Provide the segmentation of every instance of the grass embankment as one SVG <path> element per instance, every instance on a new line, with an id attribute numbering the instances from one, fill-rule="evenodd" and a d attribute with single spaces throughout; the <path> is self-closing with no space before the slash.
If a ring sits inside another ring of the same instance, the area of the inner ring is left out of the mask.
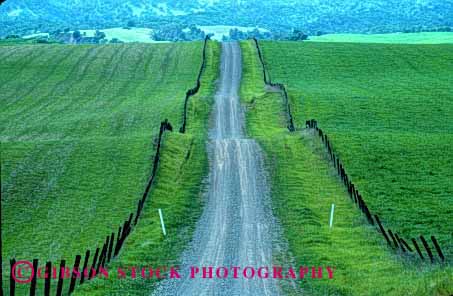
<path id="1" fill-rule="evenodd" d="M 324 150 L 315 136 L 305 131 L 289 134 L 286 125 L 282 98 L 279 93 L 266 92 L 262 79 L 262 72 L 253 42 L 243 42 L 241 46 L 243 51 L 243 83 L 241 89 L 241 97 L 247 108 L 247 127 L 250 135 L 258 140 L 266 153 L 266 161 L 272 180 L 272 191 L 274 210 L 283 227 L 284 236 L 288 240 L 290 252 L 294 255 L 296 264 L 306 266 L 336 266 L 336 271 L 333 280 L 314 280 L 310 279 L 300 283 L 301 288 L 309 295 L 448 295 L 452 289 L 451 282 L 452 270 L 402 259 L 389 250 L 379 233 L 367 224 L 366 220 L 350 201 L 348 194 L 328 162 Z M 336 206 L 333 229 L 328 228 L 330 208 L 333 202 Z M 300 124 L 306 117 L 300 115 L 302 106 L 298 105 L 295 121 Z M 291 57 L 291 53 L 281 49 L 279 54 Z M 345 120 L 341 113 L 330 116 L 339 116 L 339 120 Z M 318 85 L 320 93 L 326 87 Z M 265 53 L 265 59 L 270 54 L 268 48 Z M 290 96 L 294 100 L 296 96 L 290 92 Z M 347 169 L 351 163 L 345 162 Z M 337 142 L 338 137 L 333 139 L 333 143 Z M 266 47 L 272 47 L 270 42 Z M 344 112 L 343 108 L 337 112 Z"/>
<path id="2" fill-rule="evenodd" d="M 47 260 L 57 263 L 61 259 L 67 259 L 70 266 L 76 254 L 84 255 L 86 249 L 93 250 L 135 210 L 149 176 L 155 151 L 154 142 L 162 119 L 169 118 L 175 133 L 166 134 L 160 168 L 155 189 L 151 192 L 137 229 L 128 239 L 116 264 L 131 262 L 152 265 L 176 259 L 187 238 L 173 236 L 182 229 L 192 227 L 198 214 L 200 185 L 208 167 L 204 149 L 205 127 L 209 111 L 213 82 L 216 78 L 219 50 L 217 44 L 211 42 L 208 48 L 209 65 L 203 77 L 204 83 L 200 93 L 190 104 L 188 135 L 177 134 L 182 120 L 182 109 L 186 89 L 193 87 L 201 62 L 202 42 L 150 45 L 64 46 L 21 46 L 0 48 L 1 66 L 0 77 L 2 109 L 1 114 L 3 222 L 4 257 L 29 260 L 37 257 L 42 264 Z M 124 280 L 119 283 L 102 283 L 103 289 L 94 284 L 82 289 L 89 295 L 94 295 L 93 286 L 100 295 L 116 294 L 111 290 L 125 285 L 131 289 L 131 295 L 145 293 L 152 283 L 132 283 Z M 157 220 L 157 207 L 163 208 L 169 235 L 164 241 Z M 38 288 L 42 287 L 42 281 L 38 281 Z"/>

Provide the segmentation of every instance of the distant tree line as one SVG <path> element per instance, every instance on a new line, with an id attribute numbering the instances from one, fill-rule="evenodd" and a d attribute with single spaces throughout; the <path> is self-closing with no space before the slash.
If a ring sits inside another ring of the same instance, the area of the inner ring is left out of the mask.
<path id="1" fill-rule="evenodd" d="M 404 28 L 403 33 L 410 33 L 429 32 L 452 32 L 453 30 L 453 28 L 451 27 L 446 26 L 430 28 L 422 26 L 418 26 L 416 27 L 405 29 Z"/>
<path id="2" fill-rule="evenodd" d="M 228 36 L 223 36 L 223 41 L 238 40 L 244 40 L 253 38 L 268 40 L 278 40 L 301 41 L 307 40 L 309 36 L 318 36 L 332 32 L 317 30 L 295 28 L 283 30 L 276 29 L 266 30 L 256 28 L 252 30 L 246 31 L 235 28 L 230 30 Z M 103 32 L 96 30 L 94 36 L 87 36 L 79 30 L 87 26 L 80 27 L 80 29 L 72 30 L 68 27 L 61 29 L 61 28 L 48 31 L 40 26 L 39 32 L 49 32 L 49 37 L 39 36 L 30 39 L 31 41 L 41 43 L 61 43 L 84 44 L 94 44 L 119 43 L 123 42 L 115 38 L 108 40 Z M 158 41 L 173 41 L 171 42 L 202 40 L 205 38 L 206 34 L 194 24 L 188 24 L 176 21 L 174 22 L 165 22 L 155 23 L 152 27 L 156 28 L 152 32 L 149 38 Z M 453 27 L 445 26 L 436 27 L 416 26 L 399 31 L 406 33 L 431 32 L 453 32 Z M 37 32 L 36 30 L 25 30 L 19 34 L 8 34 L 4 39 L 17 39 L 24 35 L 28 35 Z M 130 29 L 137 26 L 141 27 L 145 25 L 134 20 L 124 20 L 123 29 Z M 375 29 L 374 33 L 384 33 L 388 30 L 382 30 Z"/>
<path id="3" fill-rule="evenodd" d="M 254 30 L 245 32 L 235 28 L 229 30 L 229 36 L 223 36 L 223 41 L 240 40 L 244 40 L 252 38 L 255 38 L 263 40 L 281 40 L 300 41 L 307 40 L 309 36 L 302 31 L 298 29 L 294 29 L 288 32 L 275 32 L 260 30 L 256 27 Z"/>
<path id="4" fill-rule="evenodd" d="M 159 41 L 184 41 L 203 40 L 206 36 L 204 32 L 195 25 L 189 25 L 188 27 L 181 25 L 171 23 L 173 24 L 167 24 L 160 27 L 152 32 L 150 37 L 154 40 Z"/>

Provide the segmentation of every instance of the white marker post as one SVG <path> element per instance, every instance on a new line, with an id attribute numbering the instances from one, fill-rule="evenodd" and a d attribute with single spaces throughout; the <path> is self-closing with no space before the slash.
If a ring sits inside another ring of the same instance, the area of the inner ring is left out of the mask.
<path id="1" fill-rule="evenodd" d="M 161 221 L 162 230 L 165 237 L 166 235 L 166 231 L 164 222 L 163 217 L 162 210 L 159 208 L 158 210 L 160 218 L 160 223 Z"/>
<path id="2" fill-rule="evenodd" d="M 332 203 L 331 210 L 330 218 L 330 222 L 329 224 L 330 228 L 332 228 L 333 222 L 333 218 L 335 205 L 333 204 Z"/>

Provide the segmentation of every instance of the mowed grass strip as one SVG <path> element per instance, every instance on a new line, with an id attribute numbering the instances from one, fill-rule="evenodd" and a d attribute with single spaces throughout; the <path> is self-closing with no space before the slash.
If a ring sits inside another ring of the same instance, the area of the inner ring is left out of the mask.
<path id="1" fill-rule="evenodd" d="M 0 99 L 1 103 L 0 134 L 2 145 L 2 190 L 4 257 L 28 260 L 38 258 L 42 264 L 46 259 L 55 263 L 67 258 L 69 265 L 77 253 L 81 254 L 101 243 L 103 238 L 118 227 L 136 207 L 137 200 L 141 197 L 150 172 L 155 151 L 155 141 L 161 120 L 168 118 L 177 132 L 181 121 L 185 91 L 193 86 L 201 63 L 202 41 L 193 43 L 86 46 L 44 45 L 0 47 L 0 56 L 7 56 L 0 66 Z M 209 58 L 216 64 L 217 52 L 214 44 Z M 201 112 L 210 108 L 200 103 L 195 107 Z M 212 84 L 213 73 L 206 78 L 206 84 Z M 187 149 L 187 141 L 181 141 L 180 149 Z M 5 259 L 3 271 L 7 270 L 8 263 Z M 198 158 L 202 151 L 197 145 Z M 201 161 L 199 171 L 204 166 Z M 202 182 L 195 178 L 192 182 Z"/>
<path id="2" fill-rule="evenodd" d="M 390 250 L 381 236 L 373 227 L 369 226 L 365 218 L 350 200 L 347 192 L 328 161 L 325 151 L 315 136 L 307 131 L 290 133 L 286 129 L 283 100 L 280 94 L 266 90 L 262 80 L 261 68 L 253 42 L 242 42 L 241 46 L 243 51 L 243 80 L 241 88 L 241 97 L 246 108 L 247 127 L 249 135 L 257 139 L 265 151 L 268 170 L 270 172 L 274 210 L 283 227 L 284 238 L 288 240 L 290 253 L 294 256 L 296 266 L 332 266 L 336 268 L 333 279 L 308 279 L 298 283 L 302 290 L 309 295 L 450 295 L 453 291 L 452 279 L 453 271 L 450 267 L 433 266 L 429 263 L 421 264 L 420 260 L 406 260 Z M 336 204 L 332 230 L 329 227 L 329 217 L 332 203 Z"/>
<path id="3" fill-rule="evenodd" d="M 436 235 L 450 263 L 453 258 L 452 224 L 453 208 L 453 148 L 453 76 L 451 72 L 453 65 L 453 45 L 418 45 L 268 42 L 261 43 L 267 67 L 274 82 L 281 82 L 287 84 L 296 122 L 301 128 L 306 120 L 313 118 L 317 119 L 320 127 L 330 136 L 335 150 L 344 164 L 346 169 L 372 211 L 380 216 L 386 226 L 393 229 L 406 238 Z"/>

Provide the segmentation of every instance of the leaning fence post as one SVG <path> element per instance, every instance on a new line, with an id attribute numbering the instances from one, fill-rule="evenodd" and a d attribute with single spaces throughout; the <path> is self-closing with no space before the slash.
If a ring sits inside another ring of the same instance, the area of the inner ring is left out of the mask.
<path id="1" fill-rule="evenodd" d="M 382 233 L 388 244 L 389 245 L 391 246 L 391 243 L 387 235 L 385 230 L 382 225 L 378 216 L 377 215 L 373 215 L 375 216 L 376 223 L 377 222 L 380 229 Z"/>
<path id="2" fill-rule="evenodd" d="M 52 271 L 52 265 L 50 261 L 46 263 L 46 275 L 45 280 L 44 295 L 46 296 L 50 296 L 51 283 Z"/>
<path id="3" fill-rule="evenodd" d="M 427 252 L 429 257 L 430 257 L 432 263 L 434 260 L 434 258 L 430 248 L 429 247 L 429 246 L 427 242 L 423 236 L 424 235 L 420 235 L 420 238 Z"/>
<path id="4" fill-rule="evenodd" d="M 395 237 L 400 247 L 403 252 L 406 252 L 406 250 L 400 238 L 396 232 L 395 233 Z"/>
<path id="5" fill-rule="evenodd" d="M 108 251 L 107 262 L 111 262 L 110 261 L 112 257 L 113 247 L 114 239 L 115 237 L 113 231 L 111 234 L 109 245 Z"/>
<path id="6" fill-rule="evenodd" d="M 95 252 L 95 253 L 92 264 L 91 263 L 88 279 L 90 280 L 96 275 L 92 273 L 97 271 L 95 269 L 95 268 L 97 261 L 100 249 L 99 247 L 98 247 Z"/>
<path id="7" fill-rule="evenodd" d="M 365 213 L 368 220 L 371 225 L 374 225 L 374 223 L 371 213 L 368 208 L 366 204 L 365 207 Z"/>
<path id="8" fill-rule="evenodd" d="M 10 260 L 10 296 L 14 296 L 15 294 L 15 285 L 16 283 L 14 278 L 15 274 L 15 267 L 16 261 L 14 258 Z"/>
<path id="9" fill-rule="evenodd" d="M 141 213 L 142 205 L 142 201 L 140 200 L 138 200 L 138 202 L 136 214 L 134 221 L 134 225 L 137 225 L 139 217 Z"/>
<path id="10" fill-rule="evenodd" d="M 101 266 L 104 267 L 106 263 L 108 255 L 108 250 L 110 242 L 110 235 L 108 235 L 106 236 L 105 245 L 105 249 L 103 258 Z"/>
<path id="11" fill-rule="evenodd" d="M 118 255 L 120 247 L 120 243 L 122 227 L 120 226 L 119 225 L 117 236 L 116 243 L 114 251 L 114 257 L 116 257 Z"/>
<path id="12" fill-rule="evenodd" d="M 56 296 L 61 296 L 63 287 L 64 276 L 65 272 L 65 260 L 61 260 L 60 264 L 60 268 L 58 282 L 57 287 Z"/>
<path id="13" fill-rule="evenodd" d="M 131 225 L 133 217 L 133 213 L 130 213 L 129 218 L 127 224 L 127 228 L 126 237 L 130 234 L 131 230 Z"/>
<path id="14" fill-rule="evenodd" d="M 121 249 L 123 245 L 125 239 L 127 235 L 127 226 L 128 228 L 127 221 L 128 220 L 124 221 L 120 238 L 119 239 L 118 246 L 117 244 L 118 250 L 118 254 Z"/>
<path id="15" fill-rule="evenodd" d="M 391 237 L 394 244 L 397 249 L 398 249 L 399 245 L 394 236 L 391 230 L 392 229 L 388 229 L 388 232 L 390 236 Z"/>
<path id="16" fill-rule="evenodd" d="M 438 254 L 442 261 L 445 261 L 445 258 L 437 241 L 435 237 L 433 236 L 431 236 L 431 239 L 435 247 Z"/>
<path id="17" fill-rule="evenodd" d="M 413 238 L 411 239 L 417 252 L 422 260 L 424 260 L 424 256 L 423 256 L 419 247 L 415 239 Z"/>
<path id="18" fill-rule="evenodd" d="M 38 266 L 38 259 L 33 259 L 33 275 L 30 286 L 30 296 L 34 296 L 36 293 L 37 274 Z"/>
<path id="19" fill-rule="evenodd" d="M 104 260 L 105 260 L 106 252 L 107 252 L 108 242 L 104 242 L 103 246 L 101 250 L 100 257 L 99 255 L 97 266 L 95 266 L 96 270 L 96 274 L 98 273 L 100 268 L 100 267 L 104 265 L 102 265 Z M 109 236 L 106 237 L 109 238 Z"/>
<path id="20" fill-rule="evenodd" d="M 413 252 L 412 248 L 411 248 L 403 238 L 400 238 L 401 241 L 409 252 Z"/>
<path id="21" fill-rule="evenodd" d="M 68 292 L 69 295 L 74 291 L 77 278 L 77 273 L 75 272 L 79 271 L 80 273 L 79 268 L 81 259 L 81 255 L 76 255 L 75 260 L 75 261 L 72 273 L 71 278 L 70 284 Z M 83 271 L 82 272 L 83 274 Z"/>
<path id="22" fill-rule="evenodd" d="M 361 195 L 359 195 L 358 198 L 358 205 L 360 210 L 362 211 L 363 209 L 363 200 Z"/>
<path id="23" fill-rule="evenodd" d="M 88 263 L 90 256 L 90 250 L 87 250 L 86 253 L 83 266 L 81 274 L 81 277 L 80 284 L 83 284 L 85 276 L 85 274 L 87 271 Z"/>

